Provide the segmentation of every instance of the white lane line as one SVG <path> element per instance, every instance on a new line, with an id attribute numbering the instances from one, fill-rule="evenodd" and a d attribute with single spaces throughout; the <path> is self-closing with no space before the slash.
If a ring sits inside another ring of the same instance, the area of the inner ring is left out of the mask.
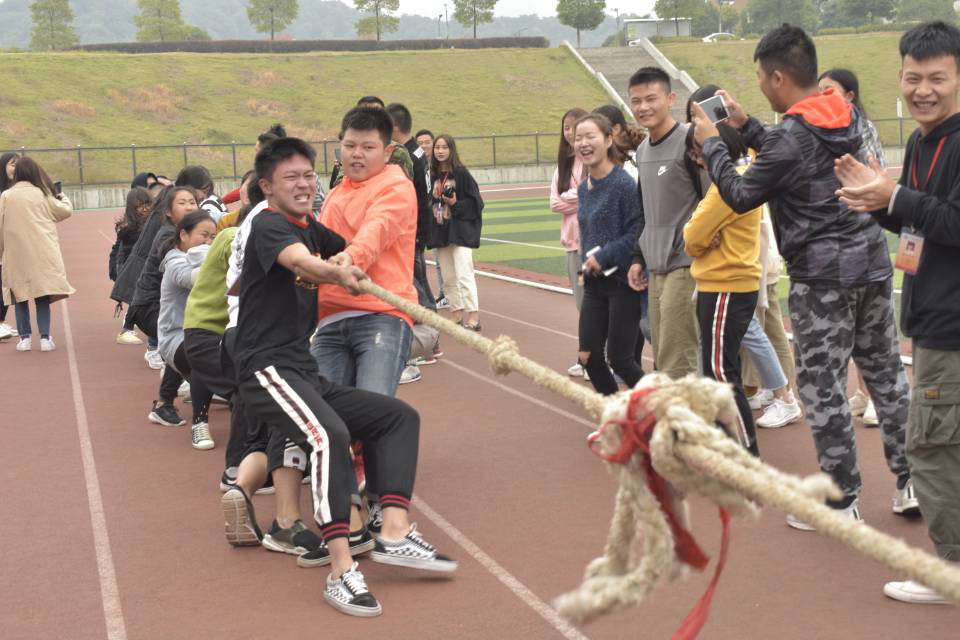
<path id="1" fill-rule="evenodd" d="M 539 244 L 497 239 L 495 238 L 481 237 L 481 240 L 486 242 L 497 243 L 535 248 L 546 249 L 556 251 L 566 252 L 567 250 L 562 247 L 557 247 Z"/>
<path id="2" fill-rule="evenodd" d="M 558 612 L 543 601 L 527 587 L 450 523 L 423 501 L 420 497 L 415 495 L 412 499 L 412 504 L 475 560 L 562 635 L 569 640 L 588 640 L 587 637 L 560 616 Z"/>
<path id="3" fill-rule="evenodd" d="M 70 376 L 89 508 L 94 539 L 102 602 L 105 619 L 108 640 L 126 640 L 127 636 L 115 571 L 98 477 L 77 364 L 77 359 L 71 327 L 68 303 L 64 300 L 62 309 Z"/>
<path id="4" fill-rule="evenodd" d="M 106 234 L 100 229 L 97 229 L 98 233 L 106 240 L 111 243 L 113 243 L 113 240 Z"/>
<path id="5" fill-rule="evenodd" d="M 546 402 L 514 389 L 493 379 L 478 373 L 467 367 L 452 361 L 448 358 L 444 356 L 439 362 L 493 386 L 505 392 L 525 400 L 543 409 L 565 418 L 583 425 L 587 427 L 592 431 L 596 429 L 597 424 L 582 417 L 556 407 Z"/>

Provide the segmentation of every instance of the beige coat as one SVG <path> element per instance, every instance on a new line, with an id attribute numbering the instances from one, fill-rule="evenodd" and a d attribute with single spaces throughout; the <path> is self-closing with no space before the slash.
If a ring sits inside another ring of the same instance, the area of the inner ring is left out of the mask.
<path id="1" fill-rule="evenodd" d="M 72 215 L 72 206 L 64 196 L 62 200 L 44 195 L 42 191 L 30 183 L 22 181 L 15 184 L 0 195 L 0 263 L 2 267 L 2 291 L 5 305 L 30 300 L 45 296 L 51 296 L 51 302 L 65 298 L 75 292 L 67 280 L 55 224 L 66 219 Z"/>

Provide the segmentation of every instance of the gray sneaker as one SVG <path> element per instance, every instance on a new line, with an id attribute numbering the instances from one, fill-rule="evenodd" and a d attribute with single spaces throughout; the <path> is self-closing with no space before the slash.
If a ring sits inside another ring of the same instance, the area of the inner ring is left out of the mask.
<path id="1" fill-rule="evenodd" d="M 787 525 L 792 528 L 803 531 L 816 531 L 815 527 L 804 522 L 792 514 L 788 514 L 786 518 Z M 859 522 L 864 522 L 859 510 L 858 500 L 856 500 L 848 507 L 839 511 Z"/>
<path id="2" fill-rule="evenodd" d="M 306 527 L 302 520 L 297 520 L 290 528 L 281 528 L 276 520 L 274 520 L 268 533 L 263 537 L 262 546 L 267 550 L 299 556 L 319 548 L 322 544 L 322 539 L 315 533 Z"/>
<path id="3" fill-rule="evenodd" d="M 893 499 L 893 512 L 898 515 L 913 516 L 920 515 L 920 505 L 915 493 L 914 485 L 912 477 L 906 484 L 902 490 L 897 490 Z"/>

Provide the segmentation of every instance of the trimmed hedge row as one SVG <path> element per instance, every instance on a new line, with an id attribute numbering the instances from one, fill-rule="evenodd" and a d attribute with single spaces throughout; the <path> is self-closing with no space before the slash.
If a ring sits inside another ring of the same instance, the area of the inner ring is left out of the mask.
<path id="1" fill-rule="evenodd" d="M 497 37 L 499 38 L 394 40 L 377 41 L 369 40 L 304 40 L 294 41 L 238 40 L 169 42 L 145 42 L 78 45 L 72 50 L 93 51 L 107 51 L 138 54 L 176 52 L 207 53 L 294 53 L 320 51 L 347 51 L 352 52 L 408 50 L 427 50 L 451 48 L 462 49 L 506 48 L 549 48 L 549 41 L 543 37 Z"/>

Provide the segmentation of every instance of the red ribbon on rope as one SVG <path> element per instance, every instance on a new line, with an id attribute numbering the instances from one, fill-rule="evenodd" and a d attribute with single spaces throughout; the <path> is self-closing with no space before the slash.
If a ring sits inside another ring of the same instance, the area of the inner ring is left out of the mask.
<path id="1" fill-rule="evenodd" d="M 656 415 L 646 408 L 645 398 L 657 389 L 652 386 L 631 392 L 625 419 L 608 421 L 588 437 L 588 445 L 594 453 L 606 461 L 618 464 L 626 464 L 638 449 L 643 453 L 642 463 L 648 487 L 657 500 L 671 528 L 674 538 L 674 551 L 681 561 L 700 571 L 707 567 L 709 558 L 698 545 L 691 532 L 684 528 L 674 510 L 669 497 L 667 481 L 653 468 L 650 450 L 650 441 L 656 422 Z M 720 555 L 715 573 L 705 593 L 692 609 L 673 636 L 673 640 L 691 640 L 696 637 L 708 619 L 713 597 L 728 555 L 730 532 L 730 519 L 727 510 L 720 508 L 719 513 L 722 524 L 722 535 Z M 604 432 L 611 424 L 621 426 L 621 441 L 619 450 L 612 454 L 605 454 L 597 445 Z"/>

